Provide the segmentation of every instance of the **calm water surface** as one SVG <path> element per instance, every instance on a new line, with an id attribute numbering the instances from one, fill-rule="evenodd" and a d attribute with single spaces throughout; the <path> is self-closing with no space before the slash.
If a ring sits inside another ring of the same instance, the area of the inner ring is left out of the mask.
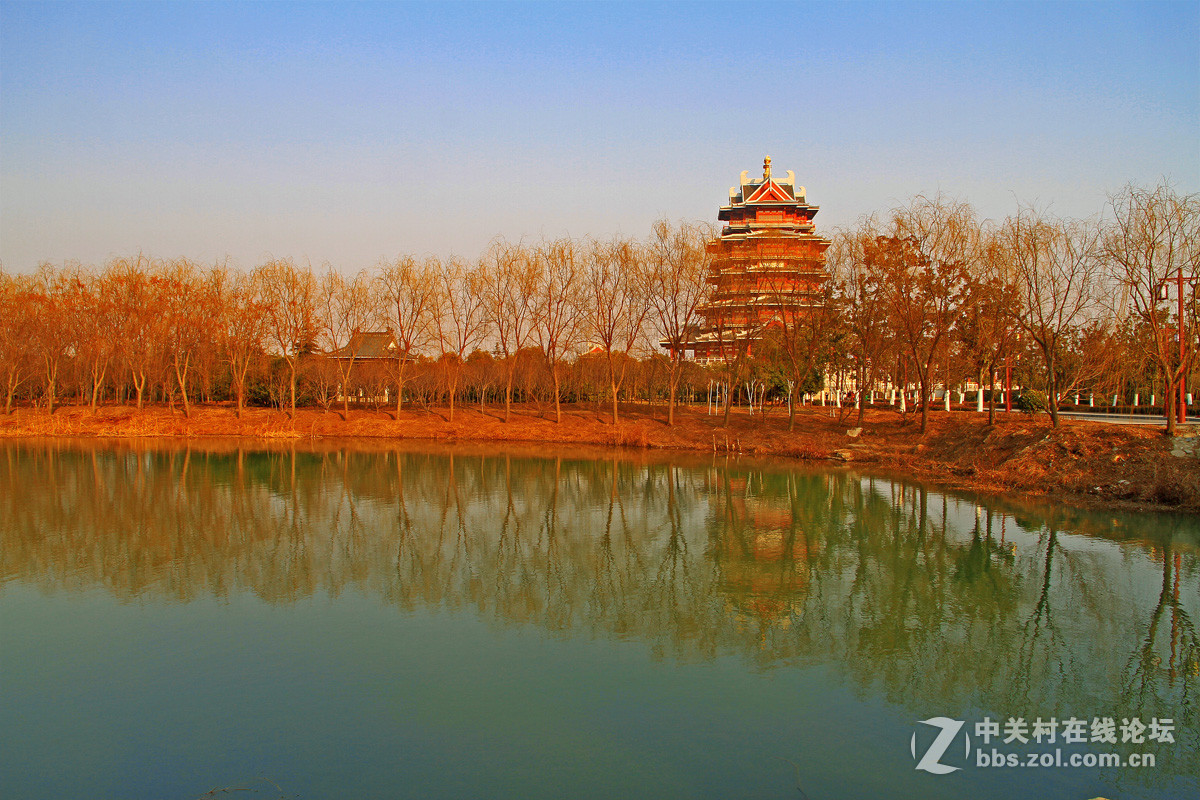
<path id="1" fill-rule="evenodd" d="M 0 454 L 0 798 L 199 798 L 214 789 L 239 789 L 231 797 L 478 798 L 1124 798 L 1197 797 L 1200 771 L 1197 715 L 1200 524 L 1179 516 L 1102 514 L 998 504 L 886 479 L 721 459 L 447 449 L 365 450 L 9 443 Z M 1044 757 L 1153 755 L 1154 767 L 981 767 L 981 756 Z M 1054 717 L 1057 738 L 983 742 L 977 723 Z M 937 748 L 935 717 L 964 723 L 945 748 Z M 1086 719 L 1084 742 L 1064 742 L 1063 719 Z M 1100 741 L 1095 719 L 1114 718 L 1116 743 Z M 939 775 L 915 767 L 934 748 L 932 764 L 959 768 Z"/>

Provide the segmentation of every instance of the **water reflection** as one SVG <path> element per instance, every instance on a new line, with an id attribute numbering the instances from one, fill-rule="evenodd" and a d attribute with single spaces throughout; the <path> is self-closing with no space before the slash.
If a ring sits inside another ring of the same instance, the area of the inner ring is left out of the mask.
<path id="1" fill-rule="evenodd" d="M 0 458 L 0 575 L 55 591 L 104 587 L 119 597 L 188 598 L 248 591 L 273 604 L 354 587 L 404 609 L 434 606 L 471 609 L 496 624 L 533 624 L 549 631 L 643 640 L 660 656 L 694 661 L 736 651 L 763 669 L 798 663 L 832 664 L 864 694 L 877 693 L 922 715 L 970 716 L 971 711 L 1034 716 L 1174 716 L 1179 734 L 1166 774 L 1196 770 L 1196 694 L 1200 664 L 1195 618 L 1200 598 L 1196 521 L 1171 515 L 1134 517 L 989 505 L 878 477 L 628 454 L 594 458 L 437 449 L 393 451 L 8 445 Z"/>

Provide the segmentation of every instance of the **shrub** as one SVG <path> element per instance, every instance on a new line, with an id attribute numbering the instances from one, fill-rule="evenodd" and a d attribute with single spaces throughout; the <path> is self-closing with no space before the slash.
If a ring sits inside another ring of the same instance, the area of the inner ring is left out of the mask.
<path id="1" fill-rule="evenodd" d="M 1046 396 L 1042 393 L 1034 390 L 1024 390 L 1017 399 L 1016 405 L 1019 410 L 1026 413 L 1034 413 L 1046 411 L 1048 409 Z"/>

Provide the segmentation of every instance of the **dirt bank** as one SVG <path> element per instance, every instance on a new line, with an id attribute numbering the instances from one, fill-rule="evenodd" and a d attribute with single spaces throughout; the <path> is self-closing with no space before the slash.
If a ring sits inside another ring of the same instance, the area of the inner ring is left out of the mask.
<path id="1" fill-rule="evenodd" d="M 1045 417 L 999 413 L 997 425 L 987 426 L 986 416 L 967 412 L 934 413 L 924 436 L 914 415 L 903 418 L 894 411 L 870 411 L 858 435 L 847 435 L 855 426 L 852 410 L 807 407 L 798 413 L 794 433 L 788 433 L 786 411 L 776 410 L 752 417 L 736 408 L 727 429 L 703 408 L 681 409 L 675 426 L 666 426 L 662 407 L 622 406 L 620 423 L 613 425 L 609 412 L 588 406 L 565 408 L 562 424 L 554 421 L 552 408 L 520 407 L 505 424 L 501 408 L 458 407 L 451 422 L 446 408 L 404 410 L 397 419 L 387 412 L 353 409 L 345 420 L 338 413 L 302 408 L 294 420 L 275 410 L 249 409 L 239 418 L 229 406 L 194 406 L 190 418 L 165 408 L 102 407 L 94 414 L 87 408 L 67 406 L 50 415 L 30 408 L 0 418 L 0 437 L 244 437 L 267 440 L 303 438 L 366 438 L 496 442 L 542 442 L 726 452 L 864 464 L 881 472 L 895 472 L 963 489 L 1050 495 L 1084 505 L 1171 509 L 1200 513 L 1200 447 L 1200 439 L 1168 439 L 1157 426 L 1124 426 L 1064 419 L 1056 432 Z"/>

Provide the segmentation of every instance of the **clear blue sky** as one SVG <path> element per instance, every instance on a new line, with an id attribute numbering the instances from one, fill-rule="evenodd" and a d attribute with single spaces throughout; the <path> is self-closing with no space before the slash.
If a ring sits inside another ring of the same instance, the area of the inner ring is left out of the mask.
<path id="1" fill-rule="evenodd" d="M 1200 192 L 1200 2 L 1175 3 L 739 4 L 218 4 L 0 3 L 0 260 L 8 271 L 29 271 L 41 260 L 99 262 L 136 251 L 253 266 L 271 254 L 356 270 L 402 252 L 476 256 L 492 237 L 644 235 L 656 217 L 712 220 L 741 169 L 755 173 L 768 153 L 778 174 L 792 168 L 820 210 L 819 227 L 847 224 L 919 193 L 941 191 L 973 202 L 984 217 L 1001 218 L 1022 202 L 1035 201 L 1067 216 L 1101 213 L 1107 195 L 1129 181 L 1149 185 L 1166 176 L 1185 192 Z"/>

